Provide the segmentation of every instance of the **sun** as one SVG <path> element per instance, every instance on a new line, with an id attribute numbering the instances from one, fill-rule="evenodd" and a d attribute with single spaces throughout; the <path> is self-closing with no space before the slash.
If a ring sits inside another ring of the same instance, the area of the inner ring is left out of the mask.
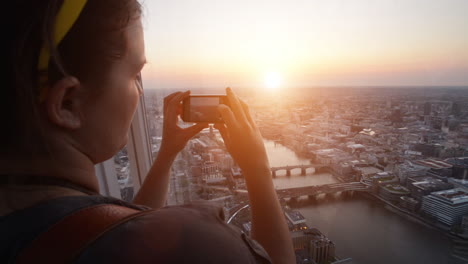
<path id="1" fill-rule="evenodd" d="M 269 72 L 264 75 L 264 81 L 265 87 L 269 90 L 275 91 L 273 90 L 278 90 L 281 85 L 282 81 L 282 78 L 280 74 L 276 72 Z"/>

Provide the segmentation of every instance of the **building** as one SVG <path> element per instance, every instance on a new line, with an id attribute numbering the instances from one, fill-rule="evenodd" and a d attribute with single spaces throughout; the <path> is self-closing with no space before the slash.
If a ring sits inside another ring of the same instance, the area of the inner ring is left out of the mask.
<path id="1" fill-rule="evenodd" d="M 456 179 L 468 180 L 468 157 L 458 157 L 456 158 L 451 158 L 446 160 L 446 162 L 452 165 L 453 165 L 452 173 L 452 177 Z"/>
<path id="2" fill-rule="evenodd" d="M 406 183 L 407 179 L 418 176 L 425 176 L 428 169 L 427 167 L 417 165 L 409 161 L 406 161 L 405 163 L 399 164 L 396 170 L 396 173 L 399 178 L 401 183 Z"/>
<path id="3" fill-rule="evenodd" d="M 435 169 L 435 170 L 447 168 L 452 168 L 452 164 L 440 159 L 430 158 L 431 159 L 426 159 L 414 161 L 413 163 L 417 165 L 425 167 L 429 169 Z"/>
<path id="4" fill-rule="evenodd" d="M 291 232 L 293 243 L 294 248 L 296 253 L 301 252 L 302 258 L 309 258 L 313 260 L 316 264 L 328 263 L 335 258 L 335 247 L 334 243 L 325 236 L 317 229 L 313 228 L 309 228 L 309 229 L 302 231 Z"/>
<path id="5" fill-rule="evenodd" d="M 424 105 L 424 115 L 426 116 L 430 116 L 431 114 L 432 106 L 431 102 L 426 102 Z"/>
<path id="6" fill-rule="evenodd" d="M 458 234 L 458 237 L 452 238 L 452 262 L 450 263 L 468 263 L 468 215 L 464 215 L 462 219 L 460 234 Z"/>
<path id="7" fill-rule="evenodd" d="M 400 184 L 393 183 L 391 184 L 386 184 L 381 186 L 379 190 L 379 196 L 388 201 L 390 201 L 396 203 L 400 203 L 400 197 L 402 196 L 406 196 L 410 194 L 410 191 L 405 187 L 400 185 Z"/>
<path id="8" fill-rule="evenodd" d="M 206 161 L 203 166 L 202 169 L 202 173 L 204 182 L 208 184 L 213 183 L 217 183 L 225 181 L 226 179 L 219 168 L 218 163 L 213 161 Z"/>
<path id="9" fill-rule="evenodd" d="M 335 164 L 332 166 L 333 172 L 337 175 L 345 178 L 349 178 L 353 176 L 353 170 L 351 164 L 348 162 L 341 162 L 337 164 Z"/>
<path id="10" fill-rule="evenodd" d="M 376 175 L 377 174 L 382 172 L 382 170 L 376 167 L 367 165 L 368 166 L 355 166 L 354 169 L 357 173 L 358 178 L 362 181 L 369 185 L 372 184 L 372 180 L 371 177 Z"/>
<path id="11" fill-rule="evenodd" d="M 285 211 L 285 213 L 284 213 L 287 219 L 294 225 L 298 225 L 302 223 L 306 223 L 306 219 L 304 217 L 300 212 L 292 210 L 287 210 L 289 211 Z"/>
<path id="12" fill-rule="evenodd" d="M 389 183 L 398 182 L 398 181 L 394 174 L 390 172 L 379 172 L 374 175 L 368 178 L 372 181 L 372 185 L 378 185 L 384 183 Z"/>
<path id="13" fill-rule="evenodd" d="M 454 188 L 460 188 L 464 189 L 468 191 L 468 179 L 464 180 L 463 179 L 449 178 L 448 181 L 449 183 L 453 184 Z"/>
<path id="14" fill-rule="evenodd" d="M 468 238 L 468 214 L 464 216 L 463 215 L 461 227 L 462 233 L 463 236 L 467 238 Z"/>
<path id="15" fill-rule="evenodd" d="M 337 149 L 321 149 L 313 151 L 312 152 L 313 159 L 316 163 L 323 164 L 329 164 L 327 165 L 336 164 L 346 159 L 350 159 L 350 155 L 347 153 L 341 150 Z"/>
<path id="16" fill-rule="evenodd" d="M 297 257 L 297 263 L 315 263 L 319 264 L 324 263 L 328 263 L 335 260 L 335 244 L 330 240 L 317 229 L 315 228 L 309 228 L 306 223 L 306 219 L 304 217 L 299 211 L 291 210 L 285 210 L 285 215 L 290 231 L 294 249 Z"/>
<path id="17" fill-rule="evenodd" d="M 429 195 L 423 197 L 422 204 L 422 211 L 428 215 L 432 216 L 440 222 L 446 225 L 450 226 L 460 224 L 464 215 L 468 214 L 468 191 L 460 188 L 451 189 L 442 191 L 434 192 Z"/>
<path id="18" fill-rule="evenodd" d="M 417 151 L 422 153 L 422 155 L 430 157 L 440 157 L 442 152 L 444 148 L 442 145 L 435 143 L 418 143 L 413 145 L 413 149 L 411 150 Z"/>
<path id="19" fill-rule="evenodd" d="M 351 144 L 347 145 L 347 148 L 352 155 L 354 153 L 357 152 L 365 151 L 365 146 L 361 144 Z"/>
<path id="20" fill-rule="evenodd" d="M 404 208 L 410 211 L 415 212 L 419 209 L 420 203 L 420 201 L 408 196 L 401 196 L 400 199 L 400 205 Z"/>
<path id="21" fill-rule="evenodd" d="M 326 237 L 322 235 L 320 238 L 317 238 L 310 241 L 310 255 L 314 261 L 320 264 L 321 263 L 328 263 L 329 260 L 334 257 L 335 253 L 335 246 L 333 242 L 332 242 Z"/>
<path id="22" fill-rule="evenodd" d="M 420 202 L 424 196 L 431 194 L 429 193 L 445 190 L 454 188 L 453 187 L 453 185 L 449 183 L 443 182 L 442 180 L 432 177 L 427 176 L 420 180 L 419 181 L 409 182 L 408 187 L 411 193 L 411 196 Z"/>
<path id="23" fill-rule="evenodd" d="M 446 181 L 448 177 L 452 177 L 452 169 L 453 165 L 443 160 L 439 159 L 426 159 L 422 160 L 414 161 L 414 164 L 424 167 L 428 169 L 426 173 L 428 176 L 432 176 Z"/>

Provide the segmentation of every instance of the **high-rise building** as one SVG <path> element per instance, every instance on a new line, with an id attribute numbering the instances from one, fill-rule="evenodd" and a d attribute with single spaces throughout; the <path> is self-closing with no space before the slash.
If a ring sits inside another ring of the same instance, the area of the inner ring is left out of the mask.
<path id="1" fill-rule="evenodd" d="M 314 228 L 310 229 L 297 231 L 291 233 L 294 248 L 296 252 L 299 251 L 306 252 L 310 258 L 314 260 L 318 264 L 324 263 L 328 263 L 329 261 L 334 259 L 335 255 L 335 247 L 334 243 L 325 236 L 318 230 Z"/>
<path id="2" fill-rule="evenodd" d="M 449 163 L 453 165 L 452 173 L 452 177 L 458 179 L 468 180 L 468 157 L 460 157 L 456 158 L 452 158 L 445 160 Z"/>
<path id="3" fill-rule="evenodd" d="M 452 240 L 452 244 L 451 261 L 450 263 L 458 264 L 459 263 L 468 263 L 468 215 L 465 215 L 462 219 L 461 227 L 461 231 L 459 235 L 457 237 L 453 237 Z"/>
<path id="4" fill-rule="evenodd" d="M 306 223 L 306 220 L 299 211 L 291 210 L 286 210 L 285 214 L 291 234 L 294 249 L 299 259 L 298 263 L 304 263 L 305 259 L 310 261 L 306 263 L 314 263 L 320 264 L 329 262 L 335 260 L 335 244 L 330 240 L 317 229 L 315 228 L 309 228 Z"/>
<path id="5" fill-rule="evenodd" d="M 329 261 L 330 257 L 335 255 L 335 245 L 327 238 L 323 236 L 324 237 L 317 238 L 310 241 L 310 256 L 318 263 L 326 263 Z"/>
<path id="6" fill-rule="evenodd" d="M 420 201 L 424 198 L 422 197 L 431 194 L 429 193 L 445 190 L 454 188 L 453 187 L 453 185 L 449 183 L 443 182 L 442 180 L 432 177 L 426 176 L 428 177 L 424 177 L 418 181 L 414 181 L 408 184 L 408 187 L 411 192 L 411 196 L 419 201 Z"/>
<path id="7" fill-rule="evenodd" d="M 456 102 L 453 102 L 452 105 L 451 114 L 455 116 L 456 116 L 460 115 L 461 111 L 461 107 L 460 103 Z"/>
<path id="8" fill-rule="evenodd" d="M 430 102 L 426 102 L 424 105 L 424 114 L 425 116 L 429 116 L 431 114 L 431 110 L 432 106 Z"/>
<path id="9" fill-rule="evenodd" d="M 422 211 L 429 215 L 431 215 L 440 222 L 449 226 L 460 224 L 464 215 L 468 214 L 468 191 L 460 188 L 451 189 L 442 191 L 434 192 L 429 195 L 423 197 L 422 206 Z"/>
<path id="10" fill-rule="evenodd" d="M 462 235 L 467 238 L 468 238 L 468 214 L 464 216 L 463 215 L 461 227 L 462 231 Z"/>

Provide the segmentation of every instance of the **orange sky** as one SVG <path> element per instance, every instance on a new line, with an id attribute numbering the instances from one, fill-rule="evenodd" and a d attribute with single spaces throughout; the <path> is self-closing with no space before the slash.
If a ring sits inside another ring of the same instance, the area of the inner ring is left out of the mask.
<path id="1" fill-rule="evenodd" d="M 262 1 L 246 0 L 230 1 L 179 0 L 175 1 L 146 1 L 144 19 L 147 57 L 149 62 L 143 73 L 146 88 L 170 88 L 262 86 L 264 77 L 269 72 L 276 72 L 282 76 L 282 86 L 353 85 L 468 85 L 468 15 L 468 0 L 383 0 L 378 1 L 350 0 L 320 0 Z"/>

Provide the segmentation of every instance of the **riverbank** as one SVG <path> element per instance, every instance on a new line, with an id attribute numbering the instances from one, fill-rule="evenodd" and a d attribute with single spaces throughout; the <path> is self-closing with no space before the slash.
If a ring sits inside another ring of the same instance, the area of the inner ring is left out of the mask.
<path id="1" fill-rule="evenodd" d="M 351 195 L 339 195 L 321 196 L 316 199 L 302 197 L 290 206 L 301 212 L 310 226 L 318 229 L 333 241 L 336 246 L 336 252 L 337 256 L 351 257 L 356 263 L 369 264 L 419 263 L 432 264 L 448 263 L 452 245 L 451 241 L 442 233 L 409 220 L 405 217 L 401 217 L 394 211 L 386 209 L 386 204 L 371 197 L 361 197 L 360 192 L 356 191 Z M 280 144 L 265 140 L 265 144 L 272 166 L 280 166 L 302 164 L 308 164 L 310 160 L 305 160 L 290 149 Z M 278 188 L 302 185 L 320 185 L 330 182 L 341 182 L 333 173 L 323 173 L 323 177 L 314 173 L 309 173 L 306 177 L 297 175 L 297 171 L 289 177 L 278 177 L 275 181 Z"/>
<path id="2" fill-rule="evenodd" d="M 428 228 L 436 230 L 443 233 L 446 237 L 460 239 L 460 236 L 452 232 L 450 227 L 442 224 L 438 222 L 433 222 L 422 216 L 413 212 L 409 211 L 394 204 L 386 200 L 375 194 L 371 193 L 360 193 L 364 197 L 368 199 L 376 200 L 384 204 L 384 208 L 405 218 L 411 221 L 415 222 Z M 282 140 L 274 143 L 281 145 L 295 153 L 297 157 L 303 159 L 308 159 L 310 163 L 310 157 L 301 152 L 297 147 L 286 140 Z M 347 180 L 332 172 L 331 171 L 331 175 L 339 182 L 347 182 Z"/>
<path id="3" fill-rule="evenodd" d="M 413 222 L 417 223 L 426 227 L 433 230 L 440 232 L 448 238 L 451 239 L 464 240 L 468 242 L 468 238 L 465 238 L 451 232 L 451 228 L 447 226 L 443 225 L 439 223 L 434 223 L 429 221 L 423 217 L 414 213 L 399 207 L 383 199 L 377 195 L 369 193 L 361 193 L 361 196 L 376 201 L 378 201 L 385 204 L 384 208 L 405 218 Z"/>
<path id="4" fill-rule="evenodd" d="M 457 236 L 451 233 L 450 232 L 450 227 L 437 223 L 431 222 L 419 215 L 415 213 L 411 212 L 392 203 L 386 200 L 375 194 L 371 193 L 364 193 L 359 193 L 362 197 L 383 203 L 385 206 L 384 208 L 405 218 L 411 221 L 415 222 L 424 226 L 428 228 L 436 230 L 441 232 L 448 237 L 453 238 Z M 334 178 L 341 182 L 346 182 L 343 178 L 338 175 L 332 174 Z"/>
<path id="5" fill-rule="evenodd" d="M 366 197 L 364 198 L 375 200 L 373 201 L 378 201 L 384 204 L 386 209 L 406 218 L 407 219 L 432 229 L 440 231 L 447 235 L 448 233 L 446 232 L 451 231 L 449 227 L 442 226 L 428 221 L 422 217 L 416 214 L 399 207 L 385 200 L 377 195 L 369 193 L 361 193 L 361 196 Z"/>

